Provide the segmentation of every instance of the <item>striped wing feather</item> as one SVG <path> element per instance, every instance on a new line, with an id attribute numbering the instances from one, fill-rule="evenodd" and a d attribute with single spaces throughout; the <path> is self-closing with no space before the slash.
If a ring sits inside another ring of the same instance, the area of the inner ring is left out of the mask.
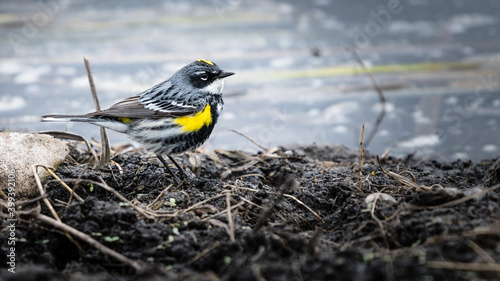
<path id="1" fill-rule="evenodd" d="M 130 97 L 114 104 L 108 109 L 103 110 L 87 114 L 87 117 L 105 116 L 123 118 L 151 118 L 174 117 L 184 116 L 193 114 L 204 108 L 207 101 L 201 98 L 195 99 L 187 99 L 178 91 L 174 90 L 170 82 L 166 81 L 155 86 L 136 96 Z"/>

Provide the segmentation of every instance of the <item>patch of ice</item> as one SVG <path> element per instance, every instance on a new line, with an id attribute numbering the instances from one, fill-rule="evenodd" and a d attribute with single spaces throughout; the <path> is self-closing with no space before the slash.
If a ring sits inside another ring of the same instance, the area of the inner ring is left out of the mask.
<path id="1" fill-rule="evenodd" d="M 490 145 L 486 145 L 482 147 L 482 151 L 488 153 L 497 152 L 498 150 L 498 146 L 497 146 L 493 144 L 488 144 Z"/>
<path id="2" fill-rule="evenodd" d="M 71 80 L 70 85 L 74 87 L 89 87 L 88 84 L 88 77 L 86 76 L 78 76 L 80 77 L 76 77 Z"/>
<path id="3" fill-rule="evenodd" d="M 346 126 L 340 125 L 338 126 L 334 126 L 332 132 L 333 130 L 333 133 L 339 134 L 343 134 L 348 132 L 348 128 Z"/>
<path id="4" fill-rule="evenodd" d="M 25 69 L 18 74 L 14 79 L 14 83 L 24 84 L 37 82 L 39 80 L 40 76 L 49 73 L 52 69 L 53 68 L 49 65 L 43 65 L 39 66 L 33 66 Z"/>
<path id="5" fill-rule="evenodd" d="M 311 117 L 319 116 L 321 112 L 318 108 L 313 108 L 308 111 L 308 115 Z"/>
<path id="6" fill-rule="evenodd" d="M 451 157 L 451 158 L 456 159 L 464 159 L 462 160 L 470 159 L 469 155 L 467 153 L 463 152 L 458 152 L 454 153 Z"/>
<path id="7" fill-rule="evenodd" d="M 15 74 L 19 73 L 26 68 L 25 67 L 25 66 L 17 62 L 13 61 L 5 61 L 1 63 L 0 64 L 0 74 L 8 75 L 11 74 Z"/>
<path id="8" fill-rule="evenodd" d="M 450 105 L 455 105 L 459 103 L 459 99 L 455 96 L 451 96 L 445 99 L 445 104 Z"/>
<path id="9" fill-rule="evenodd" d="M 58 68 L 57 66 L 55 73 L 57 74 L 55 75 L 66 76 L 73 76 L 77 74 L 77 69 L 74 67 L 63 66 L 59 66 Z"/>
<path id="10" fill-rule="evenodd" d="M 385 112 L 388 113 L 394 112 L 395 108 L 394 104 L 387 102 L 386 103 L 385 108 Z M 373 111 L 378 113 L 382 111 L 383 108 L 381 103 L 377 103 L 371 107 Z"/>
<path id="11" fill-rule="evenodd" d="M 439 139 L 438 135 L 433 134 L 433 135 L 418 136 L 413 138 L 406 141 L 400 142 L 397 147 L 410 148 L 418 148 L 430 146 L 434 146 L 438 144 L 439 144 Z"/>
<path id="12" fill-rule="evenodd" d="M 457 34 L 458 33 L 464 33 L 468 29 L 473 27 L 477 27 L 486 25 L 495 24 L 497 20 L 493 16 L 482 14 L 464 14 L 460 15 L 456 15 L 451 18 L 445 25 L 449 32 Z"/>
<path id="13" fill-rule="evenodd" d="M 283 57 L 281 58 L 276 58 L 271 60 L 270 62 L 270 66 L 273 67 L 280 68 L 292 66 L 295 61 L 295 58 L 291 57 Z"/>
<path id="14" fill-rule="evenodd" d="M 26 103 L 25 99 L 19 96 L 5 95 L 0 97 L 0 111 L 6 111 L 17 110 L 21 108 L 25 107 Z"/>
<path id="15" fill-rule="evenodd" d="M 432 119 L 426 116 L 424 116 L 423 112 L 419 109 L 418 109 L 412 113 L 414 119 L 417 124 L 430 124 L 432 121 Z"/>
<path id="16" fill-rule="evenodd" d="M 387 30 L 390 32 L 401 34 L 399 33 L 413 33 L 417 34 L 421 36 L 430 36 L 436 33 L 436 29 L 434 25 L 430 22 L 422 21 L 409 22 L 405 21 L 395 20 L 391 22 Z"/>
<path id="17" fill-rule="evenodd" d="M 347 101 L 345 102 L 341 102 L 330 106 L 324 110 L 323 121 L 330 123 L 335 123 L 339 124 L 347 123 L 351 122 L 351 118 L 347 115 L 355 113 L 359 110 L 359 104 L 354 101 Z"/>

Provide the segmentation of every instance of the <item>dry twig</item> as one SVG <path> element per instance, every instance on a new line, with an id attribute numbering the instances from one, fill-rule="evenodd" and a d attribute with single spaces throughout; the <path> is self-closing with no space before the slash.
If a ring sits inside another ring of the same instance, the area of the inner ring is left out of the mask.
<path id="1" fill-rule="evenodd" d="M 234 224 L 231 211 L 230 197 L 231 197 L 230 191 L 226 191 L 226 207 L 227 217 L 229 229 L 229 233 L 230 239 L 232 243 L 235 243 Z"/>
<path id="2" fill-rule="evenodd" d="M 40 213 L 36 218 L 39 220 L 56 228 L 72 235 L 87 243 L 97 249 L 103 253 L 108 255 L 130 266 L 136 270 L 140 270 L 142 267 L 139 262 L 132 260 L 125 256 L 107 247 L 86 234 L 57 220 L 51 218 Z"/>
<path id="3" fill-rule="evenodd" d="M 232 131 L 231 129 L 231 131 L 240 135 L 244 137 L 265 151 L 266 151 L 269 149 L 264 146 L 260 144 L 248 136 L 246 135 L 245 134 L 233 129 Z"/>
<path id="4" fill-rule="evenodd" d="M 382 107 L 382 109 L 374 124 L 373 129 L 366 140 L 366 146 L 368 147 L 372 140 L 378 130 L 378 128 L 382 121 L 385 115 L 386 111 L 386 103 L 387 103 L 382 90 L 376 81 L 374 77 L 367 67 L 365 65 L 357 53 L 354 49 L 351 49 L 351 54 L 361 67 L 362 67 L 369 77 L 373 86 L 376 90 L 379 95 L 379 99 Z"/>
<path id="5" fill-rule="evenodd" d="M 364 163 L 363 145 L 364 129 L 365 125 L 363 122 L 362 127 L 360 141 L 360 154 L 359 173 L 358 189 L 362 194 L 362 185 L 363 177 L 362 170 Z"/>
<path id="6" fill-rule="evenodd" d="M 218 241 L 216 242 L 208 248 L 205 249 L 199 253 L 189 261 L 189 264 L 191 264 L 195 262 L 199 259 L 206 255 L 207 254 L 211 251 L 220 246 L 220 242 Z"/>
<path id="7" fill-rule="evenodd" d="M 380 159 L 377 155 L 377 161 L 380 168 L 383 173 L 391 177 L 400 183 L 411 187 L 417 190 L 424 190 L 428 191 L 432 190 L 432 187 L 429 187 L 420 185 L 404 176 L 395 173 L 384 169 L 380 161 Z M 408 173 L 412 174 L 410 172 L 405 170 L 404 173 Z M 415 179 L 414 175 L 411 175 L 413 180 L 414 179 Z"/>
<path id="8" fill-rule="evenodd" d="M 496 263 L 465 263 L 461 262 L 439 261 L 427 261 L 427 266 L 433 268 L 453 270 L 476 271 L 489 271 L 500 272 L 500 264 Z"/>
<path id="9" fill-rule="evenodd" d="M 94 181 L 85 179 L 81 180 L 81 179 L 78 181 L 89 183 L 101 187 L 107 191 L 113 193 L 117 198 L 123 202 L 127 203 L 129 206 L 139 213 L 145 217 L 149 219 L 153 219 L 155 218 L 155 214 L 154 214 L 149 211 L 137 206 L 130 201 L 118 192 L 104 182 L 104 181 L 100 176 L 101 183 Z M 71 182 L 75 182 L 79 179 L 64 179 L 67 181 Z"/>
<path id="10" fill-rule="evenodd" d="M 485 189 L 481 191 L 461 198 L 438 205 L 434 206 L 417 206 L 407 203 L 405 204 L 406 208 L 414 210 L 429 209 L 437 209 L 441 208 L 452 207 L 460 204 L 470 200 L 481 196 L 487 193 L 495 190 L 499 188 L 500 188 L 500 184 L 491 187 L 487 189 Z"/>
<path id="11" fill-rule="evenodd" d="M 84 201 L 79 195 L 75 193 L 73 189 L 72 189 L 63 181 L 52 171 L 52 168 L 42 165 L 34 165 L 37 167 L 41 167 L 45 169 L 52 177 L 56 179 L 56 181 L 60 183 L 64 188 L 70 192 L 71 196 L 74 196 L 79 202 L 83 203 Z"/>
<path id="12" fill-rule="evenodd" d="M 106 131 L 104 127 L 100 127 L 101 141 L 102 145 L 100 163 L 98 165 L 103 166 L 110 162 L 110 147 L 109 142 Z M 87 74 L 92 95 L 96 110 L 96 111 L 100 111 L 101 109 L 97 93 L 88 58 L 84 57 L 84 61 Z"/>

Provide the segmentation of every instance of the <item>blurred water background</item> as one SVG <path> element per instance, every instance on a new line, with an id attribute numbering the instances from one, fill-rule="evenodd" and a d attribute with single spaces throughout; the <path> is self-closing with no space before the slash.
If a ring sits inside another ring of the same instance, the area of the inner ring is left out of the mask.
<path id="1" fill-rule="evenodd" d="M 348 50 L 355 50 L 381 87 L 387 100 L 385 115 L 367 149 L 379 155 L 390 147 L 392 156 L 413 152 L 419 157 L 443 160 L 464 159 L 480 160 L 500 155 L 500 51 L 500 1 L 365 0 L 264 1 L 230 0 L 195 1 L 45 0 L 41 1 L 0 1 L 0 130 L 12 131 L 68 130 L 89 137 L 99 138 L 99 129 L 87 124 L 39 123 L 40 115 L 56 113 L 87 113 L 94 109 L 83 63 L 84 55 L 90 60 L 102 107 L 107 107 L 119 100 L 136 94 L 164 80 L 181 67 L 199 58 L 212 60 L 225 70 L 237 73 L 226 80 L 224 111 L 206 147 L 210 149 L 238 149 L 256 152 L 257 146 L 230 130 L 238 130 L 265 146 L 301 144 L 341 144 L 354 148 L 359 146 L 361 124 L 365 123 L 365 138 L 372 133 L 382 108 L 377 92 L 369 78 Z M 129 142 L 126 136 L 110 132 L 111 144 Z"/>

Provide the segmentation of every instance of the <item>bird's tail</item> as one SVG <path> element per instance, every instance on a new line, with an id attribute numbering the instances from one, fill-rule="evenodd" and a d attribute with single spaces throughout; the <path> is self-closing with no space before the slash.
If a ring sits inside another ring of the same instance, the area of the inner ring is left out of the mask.
<path id="1" fill-rule="evenodd" d="M 44 122 L 91 122 L 95 120 L 94 118 L 83 116 L 85 115 L 45 115 L 41 117 L 41 121 Z"/>
<path id="2" fill-rule="evenodd" d="M 84 122 L 99 126 L 113 130 L 119 132 L 125 133 L 129 128 L 129 124 L 123 120 L 117 119 L 104 118 L 94 117 L 88 117 L 84 115 L 45 115 L 41 117 L 41 122 Z M 123 118 L 128 120 L 128 118 Z"/>

